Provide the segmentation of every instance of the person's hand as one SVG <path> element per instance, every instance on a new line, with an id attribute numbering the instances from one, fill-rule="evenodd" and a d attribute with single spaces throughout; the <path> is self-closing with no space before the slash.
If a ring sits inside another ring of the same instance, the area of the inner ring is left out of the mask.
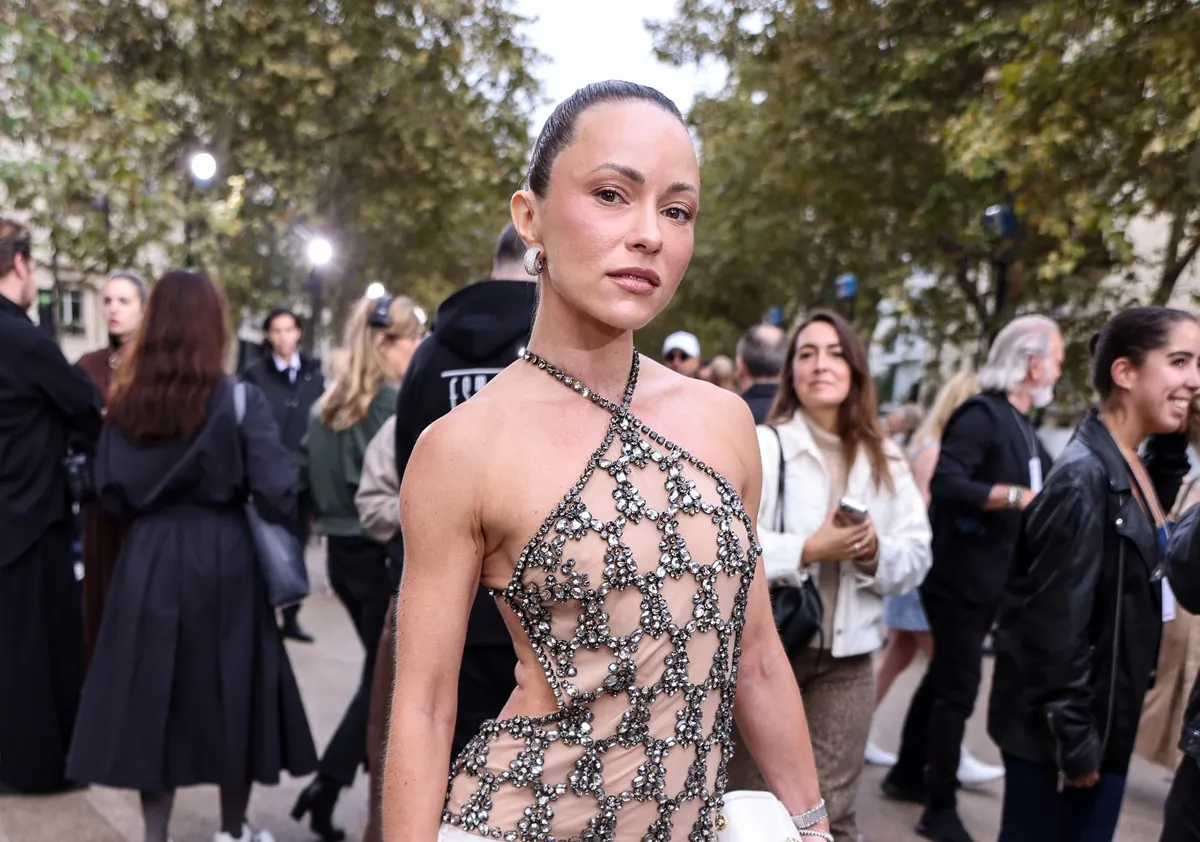
<path id="1" fill-rule="evenodd" d="M 1033 501 L 1037 493 L 1027 488 L 1021 488 L 1019 500 L 1019 509 L 1023 510 Z"/>
<path id="2" fill-rule="evenodd" d="M 868 550 L 873 556 L 874 548 L 874 528 L 869 518 L 861 524 L 855 525 L 844 524 L 835 508 L 827 517 L 820 527 L 806 540 L 801 558 L 802 563 L 821 563 L 838 562 L 870 557 Z"/>
<path id="3" fill-rule="evenodd" d="M 1073 779 L 1067 779 L 1065 782 L 1067 786 L 1074 788 L 1091 788 L 1095 786 L 1099 779 L 1101 770 L 1097 769 L 1079 778 Z"/>

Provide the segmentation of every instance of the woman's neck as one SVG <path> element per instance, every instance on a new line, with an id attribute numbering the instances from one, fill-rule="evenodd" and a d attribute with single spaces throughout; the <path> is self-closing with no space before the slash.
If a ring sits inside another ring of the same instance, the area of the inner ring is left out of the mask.
<path id="1" fill-rule="evenodd" d="M 1146 437 L 1145 427 L 1137 417 L 1127 412 L 1116 411 L 1110 408 L 1099 411 L 1099 418 L 1111 435 L 1124 455 L 1129 459 L 1136 459 L 1138 447 Z"/>
<path id="2" fill-rule="evenodd" d="M 557 306 L 548 307 L 548 296 L 544 296 L 532 329 L 528 350 L 580 381 L 591 390 L 617 404 L 621 403 L 628 378 L 634 348 L 632 332 L 601 324 L 556 300 Z"/>
<path id="3" fill-rule="evenodd" d="M 835 435 L 839 434 L 838 423 L 838 418 L 840 407 L 823 407 L 812 409 L 803 409 L 804 414 L 814 426 L 828 433 Z"/>

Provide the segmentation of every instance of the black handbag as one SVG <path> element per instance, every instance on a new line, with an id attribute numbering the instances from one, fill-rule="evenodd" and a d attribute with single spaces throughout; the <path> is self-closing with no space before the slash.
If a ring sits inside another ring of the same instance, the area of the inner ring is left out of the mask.
<path id="1" fill-rule="evenodd" d="M 246 500 L 244 510 L 252 534 L 268 600 L 271 605 L 278 608 L 300 602 L 309 595 L 310 589 L 302 545 L 296 535 L 284 525 L 266 522 L 256 510 L 252 500 Z M 235 411 L 241 440 L 241 429 L 246 407 L 246 385 L 238 381 L 234 386 Z"/>
<path id="2" fill-rule="evenodd" d="M 774 621 L 785 650 L 790 655 L 809 646 L 815 636 L 822 635 L 823 606 L 818 589 L 810 575 L 800 586 L 786 585 L 773 586 L 769 590 Z M 779 447 L 778 484 L 776 504 L 775 531 L 784 532 L 785 464 L 781 439 L 775 426 L 767 425 L 775 436 Z"/>

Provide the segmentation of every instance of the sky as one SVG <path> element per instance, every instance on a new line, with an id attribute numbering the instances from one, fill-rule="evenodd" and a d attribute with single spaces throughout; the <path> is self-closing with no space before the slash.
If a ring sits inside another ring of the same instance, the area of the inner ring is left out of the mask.
<path id="1" fill-rule="evenodd" d="M 658 62 L 654 55 L 652 37 L 643 24 L 645 20 L 667 20 L 675 13 L 676 0 L 516 0 L 516 10 L 525 17 L 538 19 L 527 26 L 526 32 L 532 45 L 542 52 L 544 60 L 537 70 L 544 92 L 551 99 L 535 114 L 533 130 L 537 134 L 556 103 L 590 82 L 616 78 L 656 87 L 672 99 L 686 113 L 697 93 L 719 90 L 724 77 L 718 67 L 691 67 L 677 68 Z"/>

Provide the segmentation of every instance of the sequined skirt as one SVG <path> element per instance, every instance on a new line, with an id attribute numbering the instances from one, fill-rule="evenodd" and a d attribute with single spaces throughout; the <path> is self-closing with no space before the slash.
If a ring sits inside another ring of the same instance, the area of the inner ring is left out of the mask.
<path id="1" fill-rule="evenodd" d="M 442 824 L 439 830 L 437 842 L 477 842 L 486 838 L 465 831 L 447 824 Z"/>

